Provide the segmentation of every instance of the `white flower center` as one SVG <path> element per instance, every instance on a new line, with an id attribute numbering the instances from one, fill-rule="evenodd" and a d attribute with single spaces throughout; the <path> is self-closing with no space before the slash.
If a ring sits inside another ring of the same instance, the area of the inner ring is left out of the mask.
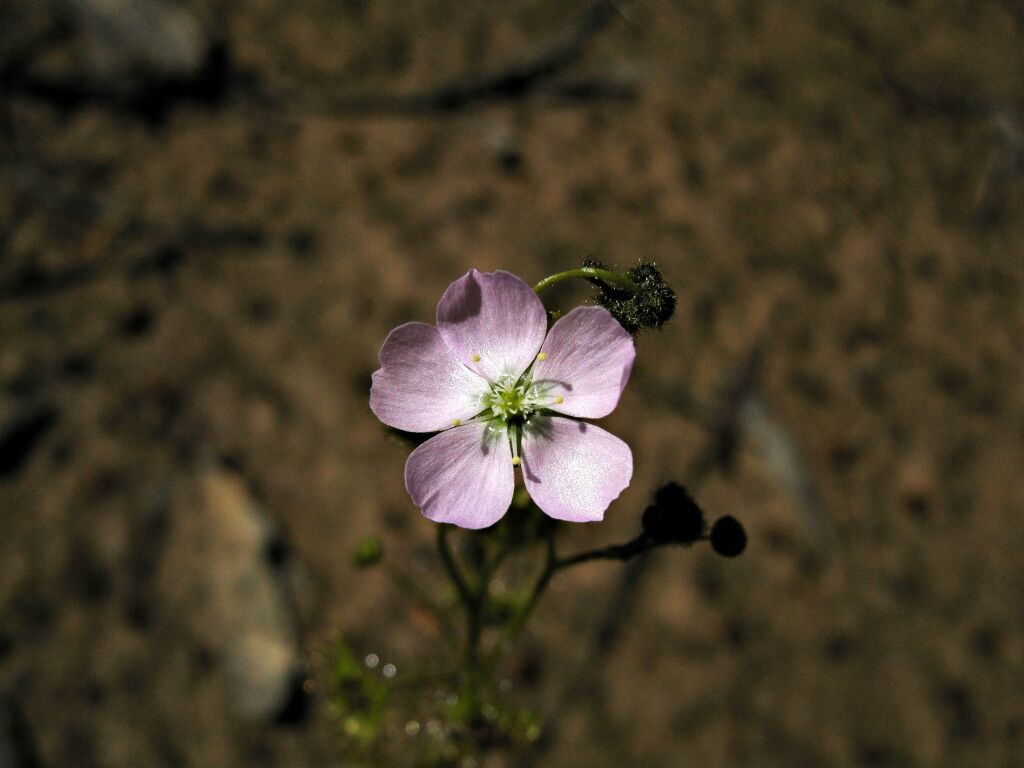
<path id="1" fill-rule="evenodd" d="M 526 420 L 542 406 L 543 395 L 532 382 L 528 374 L 524 374 L 521 378 L 505 376 L 492 383 L 489 391 L 483 395 L 482 401 L 485 409 L 494 417 L 506 423 L 513 420 Z"/>
<path id="2" fill-rule="evenodd" d="M 551 391 L 558 386 L 555 382 L 540 380 L 534 381 L 532 367 L 520 376 L 505 375 L 490 383 L 489 389 L 481 398 L 482 411 L 474 420 L 481 419 L 491 422 L 488 433 L 492 438 L 500 433 L 509 441 L 512 452 L 512 462 L 516 467 L 521 464 L 519 452 L 523 431 L 532 429 L 540 425 L 537 420 L 530 421 L 536 415 L 542 415 L 552 406 L 564 403 L 563 395 L 553 395 Z M 543 361 L 549 356 L 546 352 L 539 352 L 536 359 Z M 461 425 L 460 419 L 453 419 L 452 426 Z M 475 353 L 471 358 L 477 363 L 481 357 Z"/>

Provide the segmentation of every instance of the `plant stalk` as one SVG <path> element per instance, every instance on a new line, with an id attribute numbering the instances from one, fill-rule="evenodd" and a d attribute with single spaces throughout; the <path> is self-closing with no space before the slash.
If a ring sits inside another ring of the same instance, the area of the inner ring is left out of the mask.
<path id="1" fill-rule="evenodd" d="M 609 270 L 595 267 L 581 267 L 553 274 L 539 281 L 534 287 L 535 292 L 539 292 L 550 286 L 569 279 L 577 278 L 589 280 L 598 280 L 620 288 L 634 292 L 638 290 L 636 284 L 629 278 Z"/>

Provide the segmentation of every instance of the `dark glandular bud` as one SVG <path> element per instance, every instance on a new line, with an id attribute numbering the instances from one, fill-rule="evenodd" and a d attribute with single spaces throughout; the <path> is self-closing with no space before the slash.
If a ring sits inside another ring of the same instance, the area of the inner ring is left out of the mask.
<path id="1" fill-rule="evenodd" d="M 655 497 L 655 503 L 646 509 L 642 518 L 642 525 L 645 533 L 653 539 L 660 542 L 691 543 L 699 539 L 704 532 L 705 526 L 703 512 L 690 495 L 686 488 L 676 483 L 670 483 L 657 490 Z"/>
<path id="2" fill-rule="evenodd" d="M 713 525 L 710 536 L 712 547 L 719 554 L 725 557 L 736 557 L 745 550 L 747 542 L 747 535 L 741 523 L 731 516 L 725 516 L 718 519 Z"/>
<path id="3" fill-rule="evenodd" d="M 661 272 L 652 262 L 642 262 L 627 271 L 626 276 L 638 287 L 635 291 L 596 279 L 592 281 L 599 290 L 596 300 L 597 304 L 606 308 L 631 335 L 645 329 L 659 328 L 672 317 L 676 303 L 675 293 L 665 280 Z M 586 259 L 583 266 L 607 269 L 603 264 L 594 259 Z"/>

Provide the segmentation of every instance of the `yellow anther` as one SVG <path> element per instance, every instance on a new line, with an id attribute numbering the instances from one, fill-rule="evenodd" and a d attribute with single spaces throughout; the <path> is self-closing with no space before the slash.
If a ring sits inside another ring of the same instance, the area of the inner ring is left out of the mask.
<path id="1" fill-rule="evenodd" d="M 459 426 L 461 423 L 461 419 L 457 418 L 456 418 L 452 420 L 452 426 L 455 427 Z"/>
<path id="2" fill-rule="evenodd" d="M 521 464 L 521 459 L 519 456 L 515 456 L 512 458 L 512 462 L 513 466 L 520 466 Z"/>
<path id="3" fill-rule="evenodd" d="M 555 398 L 554 403 L 557 404 L 562 404 L 564 401 L 564 397 L 560 395 Z"/>
<path id="4" fill-rule="evenodd" d="M 472 361 L 475 362 L 479 362 L 481 358 L 482 357 L 478 354 L 473 354 L 472 357 Z"/>
<path id="5" fill-rule="evenodd" d="M 539 352 L 537 356 L 538 361 L 543 361 L 547 359 L 548 357 L 548 353 L 544 352 Z"/>

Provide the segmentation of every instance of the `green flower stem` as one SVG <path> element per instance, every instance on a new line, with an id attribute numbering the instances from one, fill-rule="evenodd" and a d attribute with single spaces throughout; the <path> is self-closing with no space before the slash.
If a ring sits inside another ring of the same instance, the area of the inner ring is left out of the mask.
<path id="1" fill-rule="evenodd" d="M 462 602 L 468 604 L 471 598 L 468 587 L 454 560 L 448 541 L 449 526 L 443 523 L 437 525 L 437 545 L 440 559 L 448 577 L 455 587 Z"/>
<path id="2" fill-rule="evenodd" d="M 475 685 L 477 674 L 481 625 L 481 604 L 478 594 L 471 590 L 455 561 L 448 539 L 449 526 L 441 523 L 438 527 L 437 545 L 441 561 L 449 578 L 455 587 L 466 614 L 466 631 L 464 641 L 464 664 L 467 680 Z"/>
<path id="3" fill-rule="evenodd" d="M 549 533 L 547 542 L 545 563 L 528 597 L 520 609 L 506 627 L 501 637 L 493 649 L 488 661 L 488 668 L 493 669 L 507 648 L 516 638 L 529 620 L 554 576 L 560 571 L 594 560 L 618 560 L 624 562 L 667 543 L 656 541 L 644 533 L 625 543 L 586 551 L 564 558 L 558 557 L 553 533 Z M 706 535 L 699 538 L 705 539 Z"/>
<path id="4" fill-rule="evenodd" d="M 481 693 L 487 682 L 485 668 L 480 659 L 480 647 L 483 628 L 483 612 L 489 598 L 490 581 L 497 566 L 504 557 L 502 551 L 491 561 L 485 560 L 480 567 L 475 584 L 470 585 L 457 565 L 448 540 L 449 526 L 442 524 L 438 526 L 437 544 L 441 560 L 447 575 L 455 587 L 464 610 L 466 625 L 464 641 L 459 708 L 460 716 L 468 723 L 479 718 L 482 706 Z"/>
<path id="5" fill-rule="evenodd" d="M 555 545 L 554 532 L 550 531 L 547 535 L 545 564 L 526 602 L 513 620 L 511 627 L 513 636 L 517 634 L 530 618 L 538 603 L 540 598 L 546 590 L 557 569 L 558 560 Z"/>
<path id="6" fill-rule="evenodd" d="M 519 634 L 535 610 L 541 597 L 546 590 L 557 569 L 558 560 L 553 529 L 548 531 L 546 539 L 545 563 L 528 597 L 503 630 L 499 638 L 495 643 L 488 658 L 487 668 L 492 671 L 509 646 Z"/>
<path id="7" fill-rule="evenodd" d="M 448 539 L 451 527 L 441 523 L 438 527 L 437 544 L 442 564 L 449 579 L 454 585 L 465 613 L 466 625 L 461 672 L 460 716 L 470 723 L 481 714 L 483 702 L 481 697 L 497 665 L 531 618 L 555 575 L 560 571 L 595 560 L 616 560 L 625 562 L 667 543 L 654 540 L 644 532 L 626 542 L 585 551 L 565 557 L 558 557 L 554 527 L 546 532 L 544 563 L 526 599 L 502 629 L 488 652 L 481 656 L 481 646 L 484 627 L 484 612 L 490 598 L 490 583 L 511 550 L 519 548 L 502 541 L 496 550 L 491 548 L 491 556 L 483 558 L 472 584 L 467 580 L 457 563 Z M 706 476 L 708 467 L 702 457 L 697 456 L 690 467 L 698 477 Z"/>
<path id="8" fill-rule="evenodd" d="M 537 283 L 534 287 L 534 291 L 538 292 L 550 286 L 568 279 L 577 278 L 591 280 L 598 280 L 634 292 L 639 290 L 633 281 L 627 277 L 608 270 L 594 267 L 582 267 L 550 275 Z"/>

